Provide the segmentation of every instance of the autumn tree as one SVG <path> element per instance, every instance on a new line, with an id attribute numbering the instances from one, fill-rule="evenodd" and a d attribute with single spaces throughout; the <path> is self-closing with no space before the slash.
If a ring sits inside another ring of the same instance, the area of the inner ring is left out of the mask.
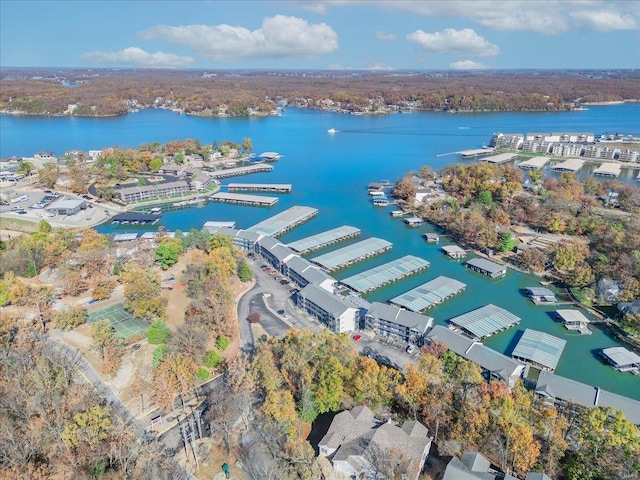
<path id="1" fill-rule="evenodd" d="M 167 301 L 166 298 L 161 296 L 161 282 L 159 274 L 157 272 L 141 268 L 134 264 L 129 264 L 121 276 L 121 280 L 124 285 L 125 302 L 124 306 L 128 310 L 137 318 L 143 318 L 149 321 L 155 319 L 161 319 L 165 317 Z"/>

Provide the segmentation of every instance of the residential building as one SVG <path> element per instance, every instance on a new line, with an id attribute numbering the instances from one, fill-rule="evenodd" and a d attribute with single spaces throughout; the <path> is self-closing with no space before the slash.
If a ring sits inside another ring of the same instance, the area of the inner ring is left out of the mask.
<path id="1" fill-rule="evenodd" d="M 120 195 L 121 200 L 126 203 L 130 203 L 140 201 L 166 197 L 176 196 L 188 194 L 190 190 L 188 183 L 182 180 L 169 182 L 153 185 L 129 187 L 122 188 L 116 191 L 116 194 Z"/>
<path id="2" fill-rule="evenodd" d="M 304 258 L 297 255 L 289 258 L 285 261 L 282 269 L 282 273 L 301 289 L 305 287 L 309 284 L 314 284 L 332 294 L 337 281 L 327 273 Z"/>
<path id="3" fill-rule="evenodd" d="M 393 306 L 378 302 L 373 302 L 370 308 L 365 315 L 365 329 L 374 333 L 379 336 L 390 337 L 396 340 L 407 343 L 421 345 L 423 344 L 424 336 L 433 325 L 434 318 L 412 312 Z"/>
<path id="4" fill-rule="evenodd" d="M 330 330 L 335 333 L 349 332 L 354 331 L 359 320 L 359 308 L 349 301 L 337 296 L 314 284 L 309 284 L 297 294 L 297 305 L 323 324 Z"/>

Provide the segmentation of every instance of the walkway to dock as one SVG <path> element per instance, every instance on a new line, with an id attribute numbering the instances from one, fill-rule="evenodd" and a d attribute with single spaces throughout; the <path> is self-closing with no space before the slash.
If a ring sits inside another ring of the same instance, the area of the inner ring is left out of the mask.
<path id="1" fill-rule="evenodd" d="M 292 190 L 292 184 L 261 184 L 239 183 L 230 183 L 227 188 L 228 188 L 228 192 L 247 191 L 267 192 L 272 193 L 290 193 Z"/>

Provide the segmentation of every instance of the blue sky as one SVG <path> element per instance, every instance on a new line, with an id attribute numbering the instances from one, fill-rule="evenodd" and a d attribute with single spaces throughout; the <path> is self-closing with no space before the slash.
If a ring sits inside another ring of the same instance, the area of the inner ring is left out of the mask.
<path id="1" fill-rule="evenodd" d="M 128 67 L 226 69 L 353 69 L 364 70 L 520 68 L 601 69 L 640 68 L 640 0 L 613 1 L 567 0 L 438 1 L 434 0 L 351 1 L 347 0 L 317 1 L 217 1 L 114 1 L 0 0 L 0 67 Z"/>

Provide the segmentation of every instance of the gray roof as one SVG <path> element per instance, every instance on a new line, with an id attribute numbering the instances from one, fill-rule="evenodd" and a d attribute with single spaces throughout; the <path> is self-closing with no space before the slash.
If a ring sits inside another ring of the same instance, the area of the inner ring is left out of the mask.
<path id="1" fill-rule="evenodd" d="M 554 370 L 557 365 L 566 343 L 566 341 L 543 332 L 527 328 L 518 342 L 512 354 L 514 358 L 522 359 L 528 361 L 535 362 L 535 363 Z"/>
<path id="2" fill-rule="evenodd" d="M 555 294 L 549 289 L 544 287 L 528 287 L 526 290 L 530 296 L 539 296 L 543 297 L 554 296 L 555 298 Z"/>
<path id="3" fill-rule="evenodd" d="M 324 254 L 318 256 L 311 259 L 311 261 L 320 265 L 328 270 L 335 270 L 373 255 L 377 252 L 384 249 L 388 249 L 392 247 L 392 243 L 376 237 L 371 237 Z"/>
<path id="4" fill-rule="evenodd" d="M 466 284 L 454 279 L 449 278 L 444 276 L 440 276 L 390 300 L 391 303 L 399 305 L 415 312 L 422 311 L 435 305 L 441 303 L 447 298 L 458 293 L 466 288 Z"/>
<path id="5" fill-rule="evenodd" d="M 447 245 L 440 248 L 447 254 L 458 253 L 464 253 L 466 256 L 466 251 L 461 247 L 457 245 Z"/>
<path id="6" fill-rule="evenodd" d="M 379 302 L 373 302 L 367 313 L 367 315 L 400 325 L 420 332 L 424 334 L 433 323 L 434 318 L 422 315 Z"/>
<path id="7" fill-rule="evenodd" d="M 623 347 L 613 347 L 609 348 L 602 349 L 602 354 L 606 356 L 611 362 L 617 366 L 624 367 L 622 366 L 640 365 L 640 356 L 634 352 L 631 351 Z"/>
<path id="8" fill-rule="evenodd" d="M 617 310 L 622 311 L 635 314 L 640 313 L 640 299 L 636 299 L 629 302 L 621 302 L 617 304 Z M 640 178 L 640 175 L 637 177 Z"/>
<path id="9" fill-rule="evenodd" d="M 359 292 L 368 292 L 376 289 L 410 275 L 416 273 L 429 267 L 431 263 L 421 258 L 411 255 L 407 255 L 391 262 L 378 266 L 340 281 L 344 284 Z"/>
<path id="10" fill-rule="evenodd" d="M 266 205 L 274 205 L 279 201 L 278 197 L 272 197 L 260 195 L 241 194 L 225 192 L 218 192 L 210 196 L 211 199 L 217 201 L 225 201 L 239 203 L 244 203 Z"/>
<path id="11" fill-rule="evenodd" d="M 314 284 L 310 283 L 301 290 L 298 295 L 314 304 L 335 318 L 341 317 L 348 309 L 357 308 L 357 307 L 351 303 L 333 294 Z"/>
<path id="12" fill-rule="evenodd" d="M 487 260 L 483 258 L 474 258 L 467 261 L 465 265 L 473 266 L 493 274 L 506 270 L 506 266 Z"/>
<path id="13" fill-rule="evenodd" d="M 289 269 L 299 275 L 310 283 L 316 284 L 320 284 L 327 280 L 335 281 L 335 279 L 325 272 L 305 259 L 296 255 L 296 256 L 286 260 L 285 263 Z"/>
<path id="14" fill-rule="evenodd" d="M 483 456 L 478 452 L 466 451 L 468 452 L 464 452 L 460 460 L 470 471 L 477 472 L 487 472 L 490 466 L 490 462 Z"/>
<path id="15" fill-rule="evenodd" d="M 47 209 L 72 209 L 79 208 L 86 203 L 82 200 L 70 199 L 61 199 L 56 201 L 47 207 Z"/>
<path id="16" fill-rule="evenodd" d="M 581 311 L 574 309 L 561 309 L 556 311 L 557 315 L 562 319 L 564 323 L 572 323 L 576 322 L 581 323 L 589 323 L 590 321 Z"/>
<path id="17" fill-rule="evenodd" d="M 477 338 L 483 338 L 491 335 L 499 331 L 506 329 L 519 323 L 521 319 L 517 316 L 502 308 L 492 304 L 488 304 L 470 312 L 450 319 L 449 322 L 469 334 Z"/>
<path id="18" fill-rule="evenodd" d="M 346 237 L 356 236 L 360 234 L 361 230 L 355 227 L 345 225 L 330 230 L 306 237 L 288 244 L 289 247 L 299 252 L 308 252 L 320 248 L 325 245 Z"/>
<path id="19" fill-rule="evenodd" d="M 552 480 L 550 477 L 545 474 L 541 472 L 528 472 L 525 480 Z"/>
<path id="20" fill-rule="evenodd" d="M 300 206 L 294 206 L 261 222 L 251 227 L 247 230 L 255 232 L 260 232 L 270 236 L 278 236 L 294 226 L 307 220 L 317 214 L 318 210 L 312 207 Z"/>
<path id="21" fill-rule="evenodd" d="M 629 421 L 640 426 L 640 401 L 636 400 L 613 393 L 601 389 L 544 371 L 541 371 L 536 386 L 536 393 L 547 397 L 564 401 L 571 401 L 587 407 L 611 407 L 623 412 Z"/>
<path id="22" fill-rule="evenodd" d="M 496 475 L 488 472 L 472 472 L 461 460 L 454 456 L 448 463 L 442 480 L 495 480 Z"/>

